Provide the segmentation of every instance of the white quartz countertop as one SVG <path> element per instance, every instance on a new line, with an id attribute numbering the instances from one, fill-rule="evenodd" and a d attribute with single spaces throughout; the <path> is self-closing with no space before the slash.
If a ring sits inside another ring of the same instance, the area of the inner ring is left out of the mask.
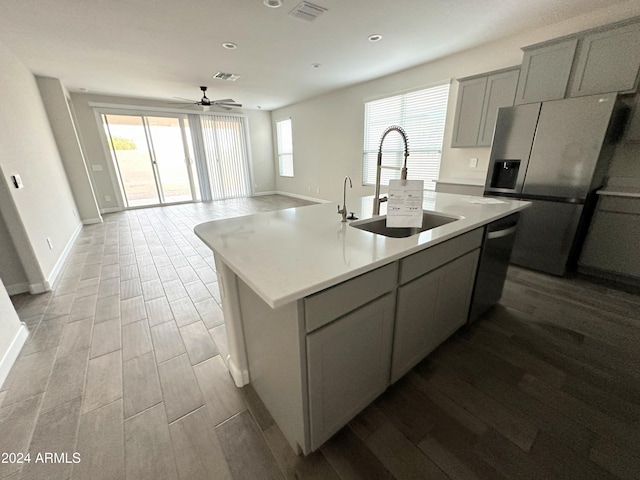
<path id="1" fill-rule="evenodd" d="M 335 203 L 320 204 L 203 223 L 195 227 L 195 232 L 233 272 L 257 293 L 272 309 L 284 305 L 419 251 L 525 208 L 530 204 L 524 201 L 510 200 L 497 204 L 477 204 L 484 198 L 443 193 L 425 192 L 423 209 L 459 218 L 459 220 L 406 238 L 391 238 L 361 230 L 342 222 Z M 347 198 L 347 207 L 361 219 L 371 217 L 373 197 Z M 381 208 L 385 214 L 386 203 Z"/>

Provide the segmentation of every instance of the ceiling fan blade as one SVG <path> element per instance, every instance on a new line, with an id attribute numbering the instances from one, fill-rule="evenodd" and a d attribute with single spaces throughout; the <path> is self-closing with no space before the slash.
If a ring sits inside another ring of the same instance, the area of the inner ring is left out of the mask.
<path id="1" fill-rule="evenodd" d="M 215 105 L 223 106 L 236 107 L 242 107 L 242 104 L 234 103 L 219 102 L 215 102 Z"/>
<path id="2" fill-rule="evenodd" d="M 229 98 L 225 99 L 222 99 L 212 100 L 212 103 L 233 103 L 235 102 L 233 99 Z"/>
<path id="3" fill-rule="evenodd" d="M 173 98 L 181 100 L 184 100 L 190 102 L 194 104 L 198 102 L 197 101 L 189 99 L 188 99 L 181 97 L 174 97 L 176 96 L 172 97 Z"/>

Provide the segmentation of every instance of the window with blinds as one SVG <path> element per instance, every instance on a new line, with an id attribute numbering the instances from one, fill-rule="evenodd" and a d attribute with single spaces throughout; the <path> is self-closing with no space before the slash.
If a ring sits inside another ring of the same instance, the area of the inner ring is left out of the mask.
<path id="1" fill-rule="evenodd" d="M 365 185 L 374 185 L 376 178 L 377 154 L 381 135 L 386 128 L 392 125 L 399 125 L 405 129 L 409 142 L 409 155 L 407 163 L 408 179 L 423 179 L 425 190 L 435 190 L 435 181 L 439 174 L 449 90 L 449 82 L 432 87 L 365 103 L 365 119 L 363 169 L 363 181 Z M 401 136 L 396 132 L 390 132 L 384 140 L 382 165 L 401 167 L 404 157 L 404 146 Z M 390 179 L 400 178 L 400 172 L 395 170 L 381 169 L 381 185 L 387 185 Z"/>

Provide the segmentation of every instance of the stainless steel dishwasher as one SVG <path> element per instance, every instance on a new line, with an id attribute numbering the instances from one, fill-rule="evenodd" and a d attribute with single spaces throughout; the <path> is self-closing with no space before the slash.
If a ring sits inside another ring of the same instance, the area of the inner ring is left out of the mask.
<path id="1" fill-rule="evenodd" d="M 517 226 L 520 214 L 516 213 L 495 221 L 487 225 L 485 232 L 480 260 L 468 319 L 468 324 L 476 321 L 488 310 L 500 300 L 514 243 Z"/>

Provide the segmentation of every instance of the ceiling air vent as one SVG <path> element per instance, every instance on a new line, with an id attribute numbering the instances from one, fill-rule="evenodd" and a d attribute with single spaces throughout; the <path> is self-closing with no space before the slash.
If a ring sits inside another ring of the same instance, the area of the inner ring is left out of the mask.
<path id="1" fill-rule="evenodd" d="M 231 81 L 236 81 L 240 76 L 239 74 L 227 73 L 222 72 L 218 72 L 212 77 L 215 79 Z"/>
<path id="2" fill-rule="evenodd" d="M 300 19 L 308 21 L 312 21 L 322 14 L 328 10 L 325 8 L 306 1 L 302 1 L 292 10 L 289 13 L 290 16 Z"/>

